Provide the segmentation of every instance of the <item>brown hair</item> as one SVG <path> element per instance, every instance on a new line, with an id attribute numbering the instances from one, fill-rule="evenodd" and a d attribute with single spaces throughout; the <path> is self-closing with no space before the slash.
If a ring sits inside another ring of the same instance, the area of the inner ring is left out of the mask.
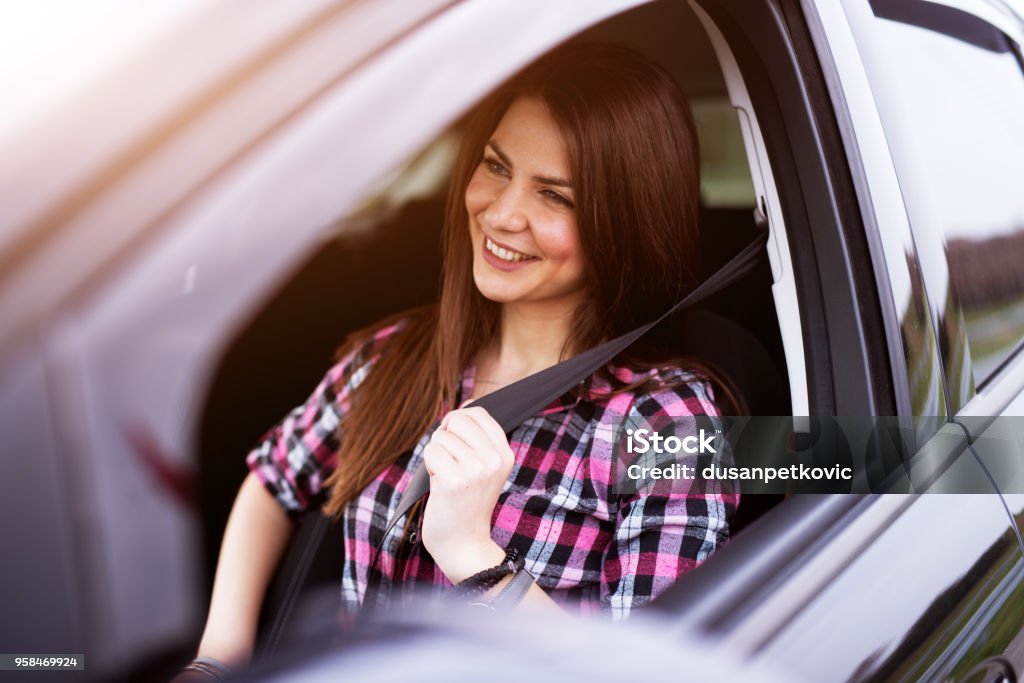
<path id="1" fill-rule="evenodd" d="M 657 317 L 698 283 L 699 160 L 695 125 L 684 95 L 668 74 L 634 50 L 608 45 L 580 44 L 557 48 L 519 73 L 480 104 L 468 122 L 451 179 L 443 237 L 443 270 L 440 304 L 401 314 L 407 324 L 387 340 L 384 352 L 354 394 L 350 409 L 343 419 L 339 466 L 326 483 L 333 489 L 325 511 L 335 516 L 387 467 L 412 448 L 445 409 L 451 409 L 464 367 L 497 335 L 500 307 L 477 291 L 472 274 L 472 256 L 464 194 L 486 144 L 507 109 L 517 98 L 530 97 L 543 101 L 565 137 L 574 186 L 577 223 L 586 264 L 585 281 L 588 297 L 576 312 L 561 357 L 590 348 Z M 656 327 L 615 361 L 639 370 L 680 366 L 715 382 L 720 406 L 740 407 L 725 384 L 710 369 L 677 357 L 679 322 L 669 320 Z M 625 386 L 605 368 L 599 372 L 618 391 L 644 390 L 651 381 Z M 350 336 L 341 353 L 348 352 L 365 341 L 382 323 Z"/>

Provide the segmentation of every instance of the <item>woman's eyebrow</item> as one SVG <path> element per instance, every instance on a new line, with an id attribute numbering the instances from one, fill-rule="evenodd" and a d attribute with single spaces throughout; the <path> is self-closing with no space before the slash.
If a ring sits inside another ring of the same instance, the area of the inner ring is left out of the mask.
<path id="1" fill-rule="evenodd" d="M 533 176 L 534 181 L 541 184 L 563 187 L 570 189 L 573 187 L 571 181 L 562 178 L 543 176 Z M 495 141 L 491 140 L 488 145 L 504 164 L 511 170 L 515 167 L 508 156 Z"/>
<path id="2" fill-rule="evenodd" d="M 499 158 L 510 170 L 514 168 L 514 166 L 507 155 L 495 141 L 491 140 L 487 144 Z"/>

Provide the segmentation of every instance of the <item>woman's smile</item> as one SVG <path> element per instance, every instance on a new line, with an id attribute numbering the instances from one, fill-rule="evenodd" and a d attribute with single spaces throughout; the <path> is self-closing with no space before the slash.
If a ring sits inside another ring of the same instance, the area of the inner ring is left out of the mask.
<path id="1" fill-rule="evenodd" d="M 507 272 L 520 269 L 538 260 L 537 257 L 517 251 L 506 245 L 496 241 L 485 235 L 482 243 L 483 251 L 482 256 L 487 263 L 499 269 Z"/>

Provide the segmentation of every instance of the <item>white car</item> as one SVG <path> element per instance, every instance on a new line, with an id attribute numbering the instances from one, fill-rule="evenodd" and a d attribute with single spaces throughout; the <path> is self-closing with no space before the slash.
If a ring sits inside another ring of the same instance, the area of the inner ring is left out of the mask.
<path id="1" fill-rule="evenodd" d="M 726 547 L 659 601 L 684 628 L 720 643 L 734 657 L 800 679 L 1015 680 L 1024 675 L 1024 467 L 1004 446 L 1021 442 L 1024 395 L 1024 12 L 1009 0 L 598 0 L 577 1 L 323 0 L 287 3 L 224 1 L 204 6 L 86 93 L 0 145 L 0 426 L 4 439 L 0 652 L 83 653 L 92 678 L 163 676 L 194 643 L 204 618 L 213 558 L 249 445 L 313 387 L 345 332 L 433 296 L 439 204 L 463 114 L 515 71 L 565 40 L 624 42 L 659 59 L 689 92 L 701 134 L 705 244 L 718 263 L 762 229 L 769 230 L 767 265 L 711 306 L 745 328 L 758 347 L 751 355 L 781 378 L 762 411 L 801 416 L 898 416 L 909 428 L 898 438 L 930 468 L 933 495 L 797 496 L 762 503 Z M 990 495 L 957 495 L 944 481 L 980 481 Z"/>

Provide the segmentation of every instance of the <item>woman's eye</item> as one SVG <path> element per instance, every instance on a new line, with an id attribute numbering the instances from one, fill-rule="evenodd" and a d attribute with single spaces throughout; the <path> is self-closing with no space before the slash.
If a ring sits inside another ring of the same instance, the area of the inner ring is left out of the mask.
<path id="1" fill-rule="evenodd" d="M 500 176 L 507 176 L 508 172 L 506 168 L 502 163 L 495 159 L 485 157 L 482 162 L 489 173 Z"/>
<path id="2" fill-rule="evenodd" d="M 543 195 L 550 200 L 555 203 L 568 208 L 574 208 L 574 204 L 566 197 L 550 189 L 542 190 Z"/>

